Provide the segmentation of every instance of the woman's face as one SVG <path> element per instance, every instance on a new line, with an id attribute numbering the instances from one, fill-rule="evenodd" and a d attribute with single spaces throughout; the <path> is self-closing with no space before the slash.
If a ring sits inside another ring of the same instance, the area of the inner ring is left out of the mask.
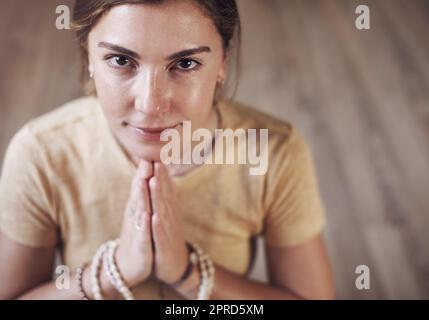
<path id="1" fill-rule="evenodd" d="M 200 128 L 214 129 L 217 120 L 213 108 L 213 98 L 217 79 L 225 77 L 225 61 L 221 38 L 211 18 L 205 16 L 194 0 L 174 0 L 159 4 L 127 4 L 114 7 L 102 17 L 90 33 L 88 39 L 89 64 L 94 77 L 98 97 L 107 119 L 115 135 L 135 163 L 141 158 L 150 161 L 159 161 L 161 148 L 166 142 L 159 141 L 160 129 L 174 126 L 181 133 L 183 120 L 191 120 L 192 130 Z"/>

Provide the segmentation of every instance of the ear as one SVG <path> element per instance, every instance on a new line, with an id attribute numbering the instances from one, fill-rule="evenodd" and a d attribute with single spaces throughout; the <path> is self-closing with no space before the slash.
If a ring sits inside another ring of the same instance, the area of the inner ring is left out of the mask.
<path id="1" fill-rule="evenodd" d="M 222 61 L 221 66 L 219 70 L 217 79 L 221 79 L 225 80 L 227 75 L 229 62 L 229 55 L 230 54 L 226 53 L 223 58 Z"/>
<path id="2" fill-rule="evenodd" d="M 92 77 L 94 73 L 94 66 L 93 64 L 91 55 L 89 51 L 89 48 L 87 48 L 86 52 L 88 53 L 86 53 L 88 68 L 88 72 L 90 77 L 92 78 Z"/>
<path id="3" fill-rule="evenodd" d="M 93 78 L 94 72 L 93 66 L 92 63 L 89 63 L 88 67 L 89 77 L 92 78 Z"/>

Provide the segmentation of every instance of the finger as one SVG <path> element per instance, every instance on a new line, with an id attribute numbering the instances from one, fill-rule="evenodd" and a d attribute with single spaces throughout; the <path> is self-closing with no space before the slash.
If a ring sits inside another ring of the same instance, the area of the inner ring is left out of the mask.
<path id="1" fill-rule="evenodd" d="M 136 218 L 135 227 L 138 233 L 141 237 L 139 242 L 144 246 L 143 249 L 147 249 L 151 248 L 152 235 L 151 226 L 151 216 L 148 212 L 144 212 L 135 216 L 139 218 Z"/>
<path id="2" fill-rule="evenodd" d="M 139 178 L 148 180 L 154 173 L 153 166 L 152 162 L 147 161 L 142 159 L 143 160 L 140 160 L 136 175 Z"/>
<path id="3" fill-rule="evenodd" d="M 136 211 L 137 213 L 138 199 L 138 180 L 135 176 L 131 184 L 131 188 L 126 209 L 126 214 L 125 219 L 129 222 L 130 218 L 134 218 Z"/>
<path id="4" fill-rule="evenodd" d="M 161 192 L 161 187 L 160 183 L 159 178 L 154 176 L 149 181 L 149 185 L 152 207 L 152 219 L 151 223 L 152 229 L 152 235 L 154 240 L 155 246 L 159 249 L 165 248 L 165 230 L 167 221 L 163 218 L 165 210 L 164 204 Z"/>
<path id="5" fill-rule="evenodd" d="M 131 192 L 129 201 L 131 202 L 133 201 L 135 205 L 138 197 L 138 193 L 140 186 L 140 184 L 143 184 L 141 180 L 148 179 L 151 172 L 153 174 L 152 165 L 146 161 L 142 160 L 141 160 L 138 165 L 136 173 L 133 178 L 131 185 Z"/>
<path id="6" fill-rule="evenodd" d="M 128 225 L 139 226 L 141 218 L 144 212 L 151 213 L 150 199 L 147 181 L 147 177 L 153 172 L 152 164 L 142 160 L 139 164 L 136 175 L 134 177 L 131 186 L 131 192 L 130 197 L 128 203 L 127 211 L 128 213 L 126 218 Z"/>
<path id="7" fill-rule="evenodd" d="M 151 220 L 151 224 L 152 234 L 155 246 L 158 250 L 163 247 L 164 243 L 163 242 L 163 235 L 164 233 L 159 214 L 155 213 L 154 215 L 153 213 Z"/>
<path id="8" fill-rule="evenodd" d="M 138 207 L 138 211 L 141 215 L 144 211 L 145 212 L 151 213 L 151 208 L 149 192 L 148 184 L 148 180 L 153 174 L 153 167 L 152 163 L 144 160 L 140 160 L 136 175 L 134 188 L 136 189 L 135 197 L 134 202 L 135 201 Z"/>
<path id="9" fill-rule="evenodd" d="M 159 180 L 161 185 L 161 192 L 165 198 L 172 196 L 173 188 L 172 181 L 169 173 L 167 169 L 164 164 L 160 162 L 156 162 L 155 164 L 154 162 L 154 176 L 155 176 L 160 179 Z"/>
<path id="10" fill-rule="evenodd" d="M 146 212 L 150 214 L 152 213 L 151 206 L 151 199 L 150 201 L 148 182 L 146 179 L 140 179 L 137 187 L 138 189 L 138 197 L 137 201 L 139 202 L 140 207 L 138 212 L 141 213 Z"/>
<path id="11" fill-rule="evenodd" d="M 164 199 L 169 200 L 164 202 L 165 206 L 165 210 L 167 214 L 171 215 L 169 219 L 171 219 L 172 223 L 176 223 L 173 220 L 177 218 L 174 213 L 180 214 L 180 210 L 178 208 L 179 203 L 177 197 L 177 192 L 172 178 L 167 168 L 164 164 L 160 163 L 157 167 L 158 173 L 159 171 L 159 176 L 164 177 L 161 180 L 161 190 Z"/>
<path id="12" fill-rule="evenodd" d="M 159 178 L 160 177 L 155 176 L 150 178 L 149 183 L 149 187 L 152 206 L 153 214 L 158 214 L 162 215 L 163 214 L 165 210 L 164 201 L 161 189 L 161 182 Z"/>
<path id="13" fill-rule="evenodd" d="M 151 194 L 152 202 L 153 216 L 153 233 L 158 235 L 161 240 L 165 240 L 165 238 L 168 234 L 167 230 L 172 230 L 173 226 L 171 224 L 174 222 L 170 216 L 167 206 L 166 198 L 163 195 L 161 189 L 162 184 L 158 177 L 152 177 L 149 181 L 149 186 Z"/>
<path id="14" fill-rule="evenodd" d="M 138 184 L 138 180 L 134 178 L 129 198 L 124 219 L 124 223 L 127 230 L 133 230 L 137 224 L 140 224 L 141 214 L 144 210 L 143 201 L 140 200 Z"/>
<path id="15" fill-rule="evenodd" d="M 172 207 L 177 203 L 176 198 L 175 189 L 170 175 L 165 165 L 159 162 L 154 164 L 154 171 L 155 175 L 159 180 L 163 202 L 164 208 L 163 212 L 164 220 L 167 225 L 172 223 L 175 224 L 175 218 L 173 214 L 174 211 Z"/>

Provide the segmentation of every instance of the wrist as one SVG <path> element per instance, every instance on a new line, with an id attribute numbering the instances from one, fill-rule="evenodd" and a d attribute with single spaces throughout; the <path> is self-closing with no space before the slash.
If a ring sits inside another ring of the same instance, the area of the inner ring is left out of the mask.
<path id="1" fill-rule="evenodd" d="M 185 264 L 180 274 L 175 278 L 177 280 L 170 282 L 164 282 L 168 285 L 174 288 L 178 287 L 188 279 L 192 272 L 193 264 L 195 264 L 196 260 L 193 256 L 192 249 L 189 244 L 186 244 L 187 250 L 187 255 Z"/>
<path id="2" fill-rule="evenodd" d="M 197 294 L 200 283 L 200 276 L 198 268 L 195 264 L 192 264 L 192 270 L 188 278 L 179 285 L 173 288 L 177 291 L 177 292 L 186 297 L 192 299 L 196 299 Z"/>
<path id="3" fill-rule="evenodd" d="M 126 260 L 121 253 L 120 246 L 116 252 L 115 257 L 116 263 L 125 283 L 128 287 L 132 289 L 134 288 L 147 279 L 150 275 L 150 270 L 133 270 L 127 267 L 130 265 Z"/>
<path id="4" fill-rule="evenodd" d="M 99 280 L 101 289 L 103 293 L 103 296 L 107 299 L 115 300 L 120 298 L 120 295 L 111 283 L 105 274 L 104 267 L 102 267 Z M 91 301 L 95 298 L 91 289 L 91 277 L 89 268 L 85 268 L 82 275 L 82 288 L 85 293 Z"/>

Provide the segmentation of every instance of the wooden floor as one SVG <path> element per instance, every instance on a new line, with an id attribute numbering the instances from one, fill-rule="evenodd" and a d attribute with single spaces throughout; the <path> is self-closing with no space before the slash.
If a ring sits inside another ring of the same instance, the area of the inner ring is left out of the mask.
<path id="1" fill-rule="evenodd" d="M 355 28 L 355 7 L 363 1 L 340 0 L 239 0 L 243 26 L 243 70 L 236 98 L 267 112 L 292 121 L 306 137 L 313 152 L 319 176 L 319 182 L 328 217 L 327 240 L 335 274 L 338 297 L 356 299 L 429 298 L 429 20 L 429 0 L 366 0 L 371 16 L 371 30 L 361 31 Z M 8 142 L 16 130 L 28 120 L 82 94 L 77 81 L 77 56 L 71 32 L 55 30 L 55 5 L 71 3 L 63 0 L 23 1 L 3 0 L 0 15 L 0 75 L 0 153 L 1 159 Z M 355 286 L 357 265 L 367 265 L 370 269 L 370 290 L 358 290 Z M 266 279 L 261 250 L 252 278 Z"/>

